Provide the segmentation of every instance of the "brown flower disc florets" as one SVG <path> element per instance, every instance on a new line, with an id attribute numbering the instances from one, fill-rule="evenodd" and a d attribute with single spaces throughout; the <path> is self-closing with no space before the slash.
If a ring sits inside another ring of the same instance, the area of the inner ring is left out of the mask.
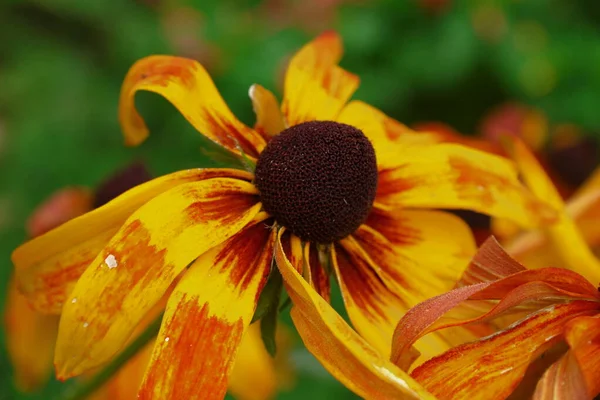
<path id="1" fill-rule="evenodd" d="M 259 157 L 255 173 L 255 183 L 260 192 L 261 199 L 265 210 L 275 217 L 276 221 L 304 240 L 319 243 L 329 243 L 343 238 L 354 232 L 366 218 L 374 201 L 377 185 L 377 167 L 375 153 L 371 143 L 359 129 L 345 124 L 327 121 L 315 121 L 304 123 L 288 128 L 272 139 Z"/>

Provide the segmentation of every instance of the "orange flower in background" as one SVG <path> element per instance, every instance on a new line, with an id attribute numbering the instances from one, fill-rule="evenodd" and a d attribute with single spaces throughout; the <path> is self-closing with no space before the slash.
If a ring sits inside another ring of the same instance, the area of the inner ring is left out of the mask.
<path id="1" fill-rule="evenodd" d="M 410 374 L 427 390 L 440 399 L 505 399 L 518 388 L 523 398 L 546 399 L 590 399 L 600 393 L 600 294 L 597 288 L 598 282 L 590 282 L 575 272 L 558 268 L 547 268 L 528 270 L 505 253 L 495 240 L 490 239 L 478 252 L 457 289 L 426 301 L 409 311 L 399 323 L 394 337 L 392 359 L 396 364 L 407 367 L 414 358 L 410 353 L 412 343 L 423 335 L 443 329 L 492 319 L 500 316 L 515 315 L 516 322 L 489 336 L 459 346 L 416 367 Z M 441 318 L 455 307 L 464 307 L 469 302 L 491 301 L 489 310 L 471 319 Z M 528 368 L 533 364 L 538 373 L 528 374 Z M 529 382 L 523 382 L 523 387 L 518 386 L 527 374 Z M 560 348 L 561 343 L 566 343 L 568 348 Z M 553 357 L 543 357 L 554 352 Z"/>
<path id="2" fill-rule="evenodd" d="M 171 102 L 197 130 L 244 160 L 250 171 L 230 169 L 197 169 L 172 173 L 135 187 L 99 208 L 21 246 L 13 255 L 16 273 L 25 294 L 40 311 L 62 312 L 55 358 L 58 378 L 67 379 L 112 360 L 123 348 L 142 319 L 177 279 L 138 398 L 223 398 L 239 345 L 251 321 L 266 283 L 280 274 L 294 305 L 291 316 L 305 343 L 333 375 L 361 396 L 403 398 L 428 397 L 411 378 L 376 353 L 387 355 L 396 321 L 414 304 L 451 288 L 475 250 L 469 230 L 459 218 L 430 208 L 469 209 L 513 220 L 529 228 L 555 216 L 552 210 L 521 186 L 514 165 L 509 160 L 454 144 L 441 144 L 427 134 L 418 134 L 363 102 L 349 100 L 359 83 L 358 77 L 337 66 L 342 53 L 341 39 L 329 31 L 301 49 L 292 59 L 287 70 L 281 109 L 272 93 L 257 84 L 250 87 L 250 96 L 258 119 L 254 129 L 243 125 L 228 109 L 202 65 L 190 59 L 156 55 L 138 61 L 129 71 L 122 89 L 119 114 L 127 144 L 139 145 L 150 133 L 134 106 L 134 94 L 141 90 L 156 92 Z M 350 330 L 327 303 L 330 295 L 330 270 L 338 280 L 350 318 L 368 344 Z M 421 352 L 438 352 L 448 346 L 440 339 L 421 343 Z M 273 257 L 278 268 L 271 269 Z"/>

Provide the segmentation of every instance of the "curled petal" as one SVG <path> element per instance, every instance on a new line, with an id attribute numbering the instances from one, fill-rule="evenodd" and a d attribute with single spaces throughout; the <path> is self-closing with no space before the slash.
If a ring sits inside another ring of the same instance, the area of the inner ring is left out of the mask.
<path id="1" fill-rule="evenodd" d="M 329 267 L 323 264 L 322 255 L 317 247 L 314 243 L 309 243 L 305 245 L 303 255 L 304 263 L 307 268 L 308 280 L 313 289 L 318 293 L 328 302 L 330 302 L 331 296 L 331 291 Z"/>
<path id="2" fill-rule="evenodd" d="M 183 277 L 168 302 L 165 315 L 150 362 L 138 395 L 138 399 L 222 399 L 226 393 L 228 380 L 234 363 L 238 347 L 251 320 L 260 292 L 266 282 L 271 265 L 276 232 L 265 228 L 261 222 L 266 215 L 219 246 L 212 249 L 197 259 Z"/>
<path id="3" fill-rule="evenodd" d="M 510 160 L 459 145 L 442 144 L 412 148 L 397 155 L 397 166 L 380 171 L 376 201 L 391 207 L 409 207 L 467 209 L 497 217 L 509 219 L 527 227 L 535 227 L 542 223 L 554 221 L 557 216 L 555 210 L 543 201 L 536 198 L 520 183 L 516 169 Z"/>
<path id="4" fill-rule="evenodd" d="M 286 71 L 284 86 L 284 96 L 282 104 L 282 111 L 287 121 L 287 126 L 292 126 L 303 122 L 317 120 L 334 120 L 359 85 L 359 78 L 341 68 L 337 65 L 342 55 L 342 42 L 338 34 L 332 31 L 324 33 L 298 51 L 291 60 Z"/>
<path id="5" fill-rule="evenodd" d="M 558 342 L 567 322 L 573 317 L 596 314 L 598 305 L 592 302 L 584 301 L 574 301 L 574 302 L 547 307 L 508 329 L 474 342 L 462 345 L 426 362 L 414 370 L 411 375 L 433 394 L 440 399 L 468 399 L 472 400 L 483 399 L 490 400 L 506 398 L 521 380 L 531 362 L 545 350 Z"/>
<path id="6" fill-rule="evenodd" d="M 393 365 L 383 355 L 379 354 L 346 324 L 346 323 L 324 299 L 313 290 L 288 260 L 281 242 L 281 232 L 276 246 L 275 253 L 277 265 L 282 275 L 289 295 L 293 300 L 292 318 L 305 344 L 330 373 L 346 386 L 357 394 L 366 398 L 381 399 L 431 399 L 432 397 L 404 372 Z"/>
<path id="7" fill-rule="evenodd" d="M 249 94 L 252 101 L 253 107 L 257 120 L 254 128 L 259 133 L 268 141 L 272 137 L 278 134 L 285 129 L 285 121 L 279 107 L 279 104 L 275 96 L 272 92 L 260 85 L 255 84 L 250 87 Z"/>
<path id="8" fill-rule="evenodd" d="M 159 195 L 133 213 L 110 241 L 90 264 L 77 283 L 66 303 L 60 323 L 55 359 L 58 377 L 63 379 L 77 375 L 108 360 L 119 351 L 141 319 L 160 298 L 185 267 L 201 254 L 238 232 L 257 215 L 261 206 L 256 197 L 256 189 L 249 182 L 228 178 L 216 178 L 197 182 L 182 184 Z"/>
<path id="9" fill-rule="evenodd" d="M 572 352 L 584 376 L 590 397 L 597 396 L 600 392 L 600 317 L 596 316 L 594 317 L 583 317 L 575 319 L 568 324 L 565 333 L 565 337 L 567 342 L 571 348 L 570 352 Z"/>
<path id="10" fill-rule="evenodd" d="M 251 157 L 257 157 L 266 144 L 262 136 L 236 119 L 225 103 L 204 67 L 195 60 L 170 56 L 149 56 L 138 61 L 131 67 L 122 86 L 119 107 L 119 118 L 126 142 L 130 145 L 137 145 L 147 138 L 149 131 L 141 116 L 135 109 L 134 98 L 136 92 L 142 90 L 156 93 L 164 97 L 176 107 L 182 114 L 197 130 L 216 143 L 237 154 L 242 152 Z"/>
<path id="11" fill-rule="evenodd" d="M 561 400 L 584 399 L 588 398 L 588 393 L 585 380 L 578 364 L 575 358 L 571 352 L 567 352 L 561 359 L 554 363 L 547 369 L 538 383 L 534 394 L 531 400 Z"/>
<path id="12" fill-rule="evenodd" d="M 38 389 L 49 379 L 52 367 L 53 347 L 56 340 L 58 317 L 51 315 L 41 314 L 32 309 L 27 300 L 17 289 L 15 280 L 11 279 L 8 286 L 8 294 L 4 314 L 4 321 L 6 344 L 9 357 L 14 370 L 15 385 L 22 391 L 30 391 Z"/>
<path id="13" fill-rule="evenodd" d="M 154 197 L 170 189 L 187 182 L 193 182 L 215 177 L 232 177 L 251 180 L 253 176 L 246 172 L 228 169 L 195 169 L 173 173 L 150 181 L 133 188 L 99 208 L 67 222 L 57 228 L 31 240 L 22 245 L 13 252 L 12 258 L 19 287 L 35 308 L 41 312 L 57 314 L 61 312 L 64 303 L 80 276 L 129 216 L 136 210 Z"/>

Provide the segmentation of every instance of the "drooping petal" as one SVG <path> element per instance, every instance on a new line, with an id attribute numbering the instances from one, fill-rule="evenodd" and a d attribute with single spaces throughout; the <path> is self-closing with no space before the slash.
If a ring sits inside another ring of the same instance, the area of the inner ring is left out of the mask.
<path id="1" fill-rule="evenodd" d="M 320 295 L 315 292 L 292 265 L 284 252 L 280 232 L 275 251 L 275 257 L 289 295 L 293 300 L 292 318 L 305 344 L 330 373 L 346 386 L 357 394 L 366 398 L 383 399 L 431 399 L 432 397 L 404 372 L 393 365 L 383 355 L 379 354 L 346 324 L 346 323 Z"/>
<path id="2" fill-rule="evenodd" d="M 545 173 L 543 169 L 533 155 L 520 140 L 513 139 L 508 146 L 512 156 L 519 167 L 524 179 L 535 195 L 553 205 L 559 212 L 559 218 L 557 222 L 547 228 L 548 235 L 554 247 L 569 268 L 583 275 L 591 281 L 600 283 L 600 261 L 596 258 L 572 219 L 567 214 L 560 196 L 549 177 Z"/>
<path id="3" fill-rule="evenodd" d="M 145 140 L 149 134 L 148 128 L 135 108 L 134 99 L 136 92 L 142 90 L 156 93 L 164 97 L 176 107 L 181 113 L 200 133 L 229 150 L 237 154 L 242 152 L 251 157 L 257 157 L 266 144 L 262 136 L 239 121 L 231 112 L 222 98 L 204 67 L 195 60 L 171 56 L 149 56 L 138 61 L 131 67 L 122 86 L 119 107 L 119 119 L 127 145 L 137 145 Z"/>
<path id="4" fill-rule="evenodd" d="M 8 287 L 8 292 L 4 314 L 4 325 L 7 350 L 14 372 L 14 380 L 17 387 L 23 391 L 31 391 L 40 388 L 49 378 L 52 367 L 53 347 L 56 340 L 58 321 L 56 316 L 41 314 L 32 309 L 27 300 L 17 289 L 15 279 L 10 279 Z"/>
<path id="5" fill-rule="evenodd" d="M 426 145 L 440 142 L 442 138 L 438 135 L 424 132 L 416 132 L 394 119 L 389 117 L 379 110 L 361 101 L 354 100 L 346 105 L 338 117 L 337 121 L 343 123 L 354 126 L 361 130 L 371 142 L 375 151 L 379 170 L 381 170 L 397 164 L 398 151 L 406 151 L 407 147 L 418 145 Z"/>
<path id="6" fill-rule="evenodd" d="M 573 317 L 596 314 L 597 304 L 585 301 L 574 301 L 574 302 L 547 307 L 519 323 L 505 330 L 476 342 L 461 345 L 425 363 L 414 370 L 411 375 L 433 394 L 440 399 L 458 400 L 463 399 L 475 400 L 480 399 L 490 400 L 506 398 L 521 380 L 529 364 L 540 354 L 559 340 L 566 323 Z"/>
<path id="7" fill-rule="evenodd" d="M 572 352 L 584 376 L 590 397 L 597 396 L 600 392 L 600 316 L 593 317 L 582 317 L 572 320 L 567 326 L 565 330 L 565 337 L 567 342 L 571 348 L 570 352 Z"/>
<path id="8" fill-rule="evenodd" d="M 553 222 L 557 216 L 554 209 L 543 201 L 534 197 L 519 181 L 517 171 L 510 160 L 459 145 L 445 144 L 409 148 L 404 152 L 397 154 L 395 167 L 380 171 L 376 201 L 391 207 L 413 207 L 459 209 L 468 209 L 492 216 L 509 219 L 527 227 L 535 227 L 544 222 Z"/>
<path id="9" fill-rule="evenodd" d="M 324 33 L 298 51 L 291 60 L 288 66 L 285 77 L 282 110 L 287 122 L 287 126 L 292 126 L 303 122 L 317 120 L 334 120 L 355 91 L 359 84 L 359 78 L 336 65 L 342 57 L 342 41 L 338 34 L 332 31 Z"/>
<path id="10" fill-rule="evenodd" d="M 248 182 L 229 178 L 216 178 L 180 185 L 154 198 L 131 215 L 122 227 L 91 263 L 77 283 L 66 303 L 60 323 L 55 359 L 58 377 L 64 379 L 81 373 L 108 360 L 119 351 L 141 318 L 156 303 L 186 266 L 201 254 L 238 232 L 257 215 L 261 206 L 256 196 L 257 192 L 254 186 Z"/>
<path id="11" fill-rule="evenodd" d="M 571 352 L 567 352 L 561 359 L 551 365 L 546 371 L 538 383 L 534 394 L 531 400 L 563 400 L 584 399 L 588 398 L 588 392 L 585 380 L 577 362 L 575 358 Z"/>
<path id="12" fill-rule="evenodd" d="M 383 354 L 389 355 L 392 335 L 398 321 L 409 308 L 432 296 L 448 291 L 459 278 L 475 251 L 475 245 L 469 229 L 464 222 L 457 217 L 443 212 L 405 210 L 395 215 L 377 211 L 372 212 L 365 223 L 349 238 L 342 240 L 336 248 L 332 258 L 346 307 L 353 324 L 363 337 Z M 441 338 L 432 336 L 419 345 L 419 350 L 428 358 L 447 349 L 448 345 Z"/>
<path id="13" fill-rule="evenodd" d="M 19 287 L 37 310 L 47 313 L 60 313 L 64 303 L 80 276 L 129 216 L 136 210 L 154 197 L 181 184 L 217 177 L 228 177 L 251 180 L 253 175 L 242 171 L 227 169 L 193 169 L 174 173 L 149 181 L 130 190 L 101 207 L 65 223 L 57 228 L 27 242 L 13 252 L 12 258 Z"/>
<path id="14" fill-rule="evenodd" d="M 250 87 L 249 94 L 252 101 L 254 111 L 256 115 L 256 123 L 254 129 L 264 137 L 266 141 L 278 134 L 285 129 L 285 121 L 280 109 L 279 104 L 275 96 L 272 92 L 260 85 L 255 84 Z"/>
<path id="15" fill-rule="evenodd" d="M 141 400 L 162 399 L 222 399 L 226 393 L 229 374 L 233 367 L 238 347 L 252 318 L 259 295 L 268 277 L 273 257 L 273 248 L 277 231 L 266 229 L 261 222 L 266 215 L 222 244 L 212 249 L 197 259 L 183 277 L 169 300 L 161 329 L 138 396 Z"/>
<path id="16" fill-rule="evenodd" d="M 314 243 L 307 243 L 304 248 L 303 259 L 307 268 L 309 285 L 310 284 L 316 292 L 328 302 L 330 302 L 331 296 L 330 271 L 328 270 L 329 266 L 323 264 L 319 250 Z"/>

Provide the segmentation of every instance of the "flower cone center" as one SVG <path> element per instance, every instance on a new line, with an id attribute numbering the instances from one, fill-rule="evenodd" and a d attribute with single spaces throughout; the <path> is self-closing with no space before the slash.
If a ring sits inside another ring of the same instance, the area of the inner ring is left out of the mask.
<path id="1" fill-rule="evenodd" d="M 258 159 L 255 174 L 255 183 L 259 191 L 264 208 L 274 217 L 279 224 L 286 227 L 303 240 L 319 243 L 329 243 L 343 238 L 354 232 L 366 218 L 373 204 L 377 187 L 377 167 L 375 153 L 371 143 L 359 129 L 348 125 L 327 121 L 314 121 L 296 125 L 285 130 L 271 140 Z"/>

